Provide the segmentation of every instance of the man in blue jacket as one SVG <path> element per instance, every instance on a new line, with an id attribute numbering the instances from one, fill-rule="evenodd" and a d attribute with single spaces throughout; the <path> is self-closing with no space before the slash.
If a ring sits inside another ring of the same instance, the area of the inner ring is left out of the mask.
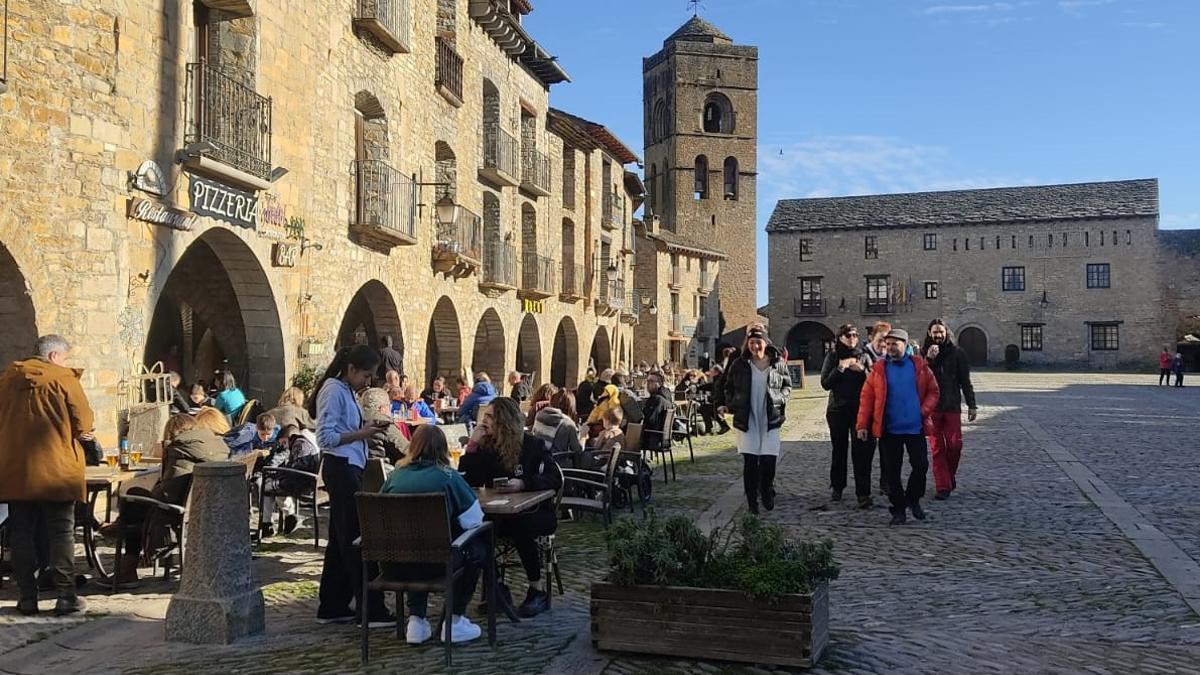
<path id="1" fill-rule="evenodd" d="M 476 374 L 474 388 L 464 401 L 460 408 L 458 421 L 465 424 L 470 428 L 475 424 L 480 407 L 490 404 L 497 397 L 497 392 L 486 372 L 480 372 Z"/>

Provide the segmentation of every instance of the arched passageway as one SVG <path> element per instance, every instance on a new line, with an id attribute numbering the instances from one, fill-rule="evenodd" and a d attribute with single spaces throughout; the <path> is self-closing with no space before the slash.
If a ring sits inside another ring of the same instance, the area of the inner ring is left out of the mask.
<path id="1" fill-rule="evenodd" d="M 453 303 L 448 297 L 442 296 L 436 305 L 430 323 L 425 352 L 425 378 L 430 381 L 440 375 L 452 383 L 456 377 L 464 375 L 462 364 L 462 344 L 459 323 Z"/>
<path id="2" fill-rule="evenodd" d="M 4 245 L 0 242 L 0 326 L 4 326 L 0 333 L 0 368 L 5 368 L 13 361 L 27 358 L 32 355 L 38 335 L 35 310 L 25 278 L 18 266 L 15 259 Z"/>
<path id="3" fill-rule="evenodd" d="M 592 347 L 590 353 L 590 359 L 598 374 L 602 370 L 612 367 L 612 349 L 607 330 L 604 326 L 599 326 L 592 343 Z"/>
<path id="4" fill-rule="evenodd" d="M 337 349 L 347 345 L 366 344 L 380 349 L 382 337 L 391 337 L 397 350 L 404 354 L 404 343 L 401 324 L 395 302 L 389 290 L 379 280 L 370 280 L 359 289 L 352 298 L 343 316 L 336 342 Z"/>
<path id="5" fill-rule="evenodd" d="M 965 327 L 958 333 L 958 344 L 966 353 L 971 366 L 984 367 L 988 362 L 988 343 L 986 334 L 978 327 Z"/>
<path id="6" fill-rule="evenodd" d="M 487 372 L 499 391 L 506 375 L 505 362 L 505 348 L 506 344 L 503 325 L 499 316 L 495 309 L 490 308 L 483 313 L 476 330 L 472 355 L 471 366 L 472 373 Z"/>
<path id="7" fill-rule="evenodd" d="M 579 371 L 579 338 L 573 320 L 569 317 L 564 317 L 560 322 L 556 331 L 552 348 L 552 353 L 550 379 L 554 384 L 572 389 L 578 385 Z"/>
<path id="8" fill-rule="evenodd" d="M 541 354 L 540 333 L 536 320 L 532 314 L 526 314 L 521 323 L 518 335 L 516 351 L 516 370 L 522 373 L 533 374 L 532 383 L 535 387 L 545 381 L 545 375 L 541 370 Z"/>
<path id="9" fill-rule="evenodd" d="M 216 370 L 228 368 L 247 397 L 273 402 L 285 386 L 284 346 L 280 318 L 269 281 L 252 250 L 234 234 L 224 229 L 214 229 L 205 233 L 189 246 L 172 270 L 157 300 L 146 342 L 144 361 L 148 366 L 161 360 L 168 370 L 178 370 L 186 383 L 211 384 Z"/>
<path id="10" fill-rule="evenodd" d="M 831 329 L 820 323 L 811 321 L 804 321 L 798 323 L 791 328 L 787 334 L 786 343 L 790 360 L 803 360 L 808 373 L 819 373 L 826 351 L 832 348 L 835 337 Z"/>

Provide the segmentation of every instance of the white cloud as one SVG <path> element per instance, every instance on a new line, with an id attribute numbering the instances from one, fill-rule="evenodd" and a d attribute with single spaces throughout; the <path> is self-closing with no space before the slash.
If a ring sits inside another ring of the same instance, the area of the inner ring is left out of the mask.
<path id="1" fill-rule="evenodd" d="M 1077 14 L 1087 9 L 1112 4 L 1118 0 L 1059 0 L 1057 4 L 1065 12 Z"/>
<path id="2" fill-rule="evenodd" d="M 955 14 L 978 13 L 996 11 L 1007 11 L 1013 8 L 1012 3 L 1002 2 L 992 2 L 994 3 L 978 4 L 940 5 L 936 5 L 925 8 L 922 13 L 927 15 L 944 14 Z"/>

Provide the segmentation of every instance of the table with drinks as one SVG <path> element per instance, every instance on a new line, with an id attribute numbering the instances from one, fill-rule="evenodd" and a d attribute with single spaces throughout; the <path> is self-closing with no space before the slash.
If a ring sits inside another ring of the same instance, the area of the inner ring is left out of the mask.
<path id="1" fill-rule="evenodd" d="M 85 479 L 87 498 L 85 504 L 86 512 L 82 520 L 83 540 L 86 560 L 101 581 L 108 581 L 110 577 L 99 558 L 96 548 L 96 517 L 98 498 L 102 494 L 106 497 L 105 522 L 112 521 L 112 502 L 114 489 L 119 493 L 130 484 L 143 483 L 149 488 L 156 484 L 161 467 L 157 464 L 143 465 L 143 452 L 140 444 L 131 448 L 123 441 L 121 447 L 108 450 L 104 455 L 105 465 L 85 467 Z"/>

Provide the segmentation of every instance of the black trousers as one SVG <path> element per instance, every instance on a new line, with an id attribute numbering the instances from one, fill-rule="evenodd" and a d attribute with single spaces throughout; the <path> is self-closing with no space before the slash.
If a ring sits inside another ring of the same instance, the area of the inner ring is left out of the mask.
<path id="1" fill-rule="evenodd" d="M 777 457 L 773 455 L 756 455 L 743 453 L 744 465 L 743 479 L 744 489 L 748 504 L 757 506 L 759 494 L 774 494 L 773 482 L 776 470 Z"/>
<path id="2" fill-rule="evenodd" d="M 893 512 L 901 512 L 907 507 L 919 503 L 925 492 L 929 464 L 927 441 L 923 434 L 905 435 L 886 434 L 878 441 L 887 489 Z M 910 472 L 906 488 L 901 481 L 902 466 L 906 450 L 909 458 Z"/>
<path id="3" fill-rule="evenodd" d="M 1164 383 L 1164 380 L 1169 386 L 1171 377 L 1171 368 L 1160 368 L 1159 384 L 1161 387 Z"/>
<path id="4" fill-rule="evenodd" d="M 715 407 L 712 403 L 705 403 L 700 406 L 700 413 L 704 423 L 704 434 L 712 433 L 714 429 L 714 425 L 722 429 L 728 429 L 729 426 L 724 417 L 717 414 Z"/>
<path id="5" fill-rule="evenodd" d="M 353 466 L 344 458 L 326 455 L 322 471 L 324 482 L 329 495 L 329 516 L 328 539 L 320 581 L 318 617 L 335 617 L 349 614 L 351 599 L 355 602 L 356 611 L 360 614 L 363 607 L 362 590 L 362 564 L 360 552 L 352 544 L 361 534 L 354 494 L 361 491 L 363 469 Z M 382 593 L 372 592 L 367 599 L 368 611 L 366 620 L 386 615 Z M 367 573 L 374 575 L 378 572 L 370 568 Z"/>
<path id="6" fill-rule="evenodd" d="M 59 598 L 70 600 L 77 596 L 74 569 L 74 542 L 75 502 L 10 502 L 9 507 L 9 522 L 14 573 L 22 600 L 37 600 L 38 594 L 37 571 L 43 566 L 49 569 Z M 39 542 L 45 542 L 46 550 L 39 552 Z"/>
<path id="7" fill-rule="evenodd" d="M 1183 387 L 1183 371 L 1177 371 L 1174 373 L 1175 377 L 1175 382 L 1174 386 L 1179 387 Z"/>
<path id="8" fill-rule="evenodd" d="M 503 517 L 495 519 L 497 536 L 511 540 L 516 549 L 526 576 L 531 583 L 541 580 L 542 570 L 540 555 L 536 541 L 538 537 L 550 535 L 556 531 L 557 517 L 552 509 L 539 509 L 530 513 L 509 517 Z"/>
<path id="9" fill-rule="evenodd" d="M 857 408 L 827 411 L 826 418 L 830 432 L 832 451 L 830 471 L 830 485 L 833 490 L 843 491 L 847 484 L 847 456 L 849 455 L 853 465 L 856 496 L 863 497 L 871 495 L 871 479 L 875 450 L 874 440 L 861 441 L 857 438 L 856 429 Z"/>

